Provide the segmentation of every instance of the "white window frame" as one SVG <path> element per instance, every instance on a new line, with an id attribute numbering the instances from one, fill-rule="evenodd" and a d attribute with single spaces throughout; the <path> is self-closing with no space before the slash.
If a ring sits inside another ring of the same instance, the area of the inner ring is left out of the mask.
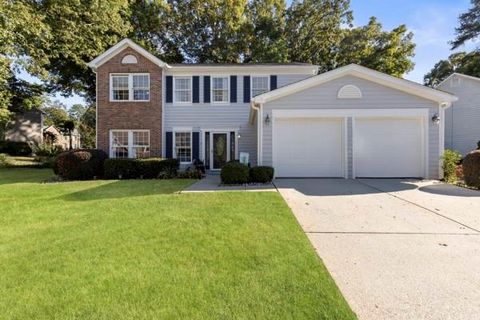
<path id="1" fill-rule="evenodd" d="M 149 102 L 152 93 L 151 86 L 151 80 L 150 73 L 110 73 L 109 81 L 109 87 L 110 95 L 109 93 L 110 101 L 111 102 Z M 149 99 L 147 100 L 134 100 L 133 77 L 134 76 L 148 76 L 149 88 Z M 129 99 L 127 100 L 118 100 L 114 99 L 113 88 L 113 77 L 115 77 L 116 76 L 128 76 L 128 83 Z"/>
<path id="2" fill-rule="evenodd" d="M 185 129 L 179 128 L 173 130 L 173 158 L 177 159 L 177 153 L 176 138 L 176 134 L 179 133 L 186 133 L 190 134 L 190 161 L 180 161 L 180 164 L 188 164 L 192 163 L 193 159 L 193 131 L 190 129 Z"/>
<path id="3" fill-rule="evenodd" d="M 254 98 L 253 93 L 253 78 L 267 78 L 267 91 L 263 92 L 265 93 L 270 91 L 271 89 L 270 79 L 270 75 L 251 75 L 250 78 L 250 97 L 251 99 Z"/>
<path id="4" fill-rule="evenodd" d="M 229 104 L 230 102 L 230 76 L 228 75 L 211 75 L 210 86 L 210 100 L 212 104 Z M 226 79 L 227 81 L 227 100 L 225 101 L 214 101 L 213 87 L 213 83 L 215 78 L 219 78 Z"/>
<path id="5" fill-rule="evenodd" d="M 127 132 L 128 134 L 128 141 L 127 145 L 128 151 L 128 158 L 133 158 L 134 153 L 133 151 L 135 147 L 138 147 L 138 145 L 133 145 L 133 133 L 136 132 L 148 132 L 148 147 L 151 153 L 151 135 L 150 130 L 140 129 L 111 129 L 109 132 L 109 152 L 110 158 L 116 158 L 115 155 L 113 148 L 114 148 L 113 143 L 113 132 Z"/>
<path id="6" fill-rule="evenodd" d="M 173 79 L 172 89 L 173 97 L 173 102 L 179 104 L 188 104 L 192 103 L 193 95 L 193 80 L 192 76 L 174 76 Z M 176 96 L 176 80 L 179 79 L 188 79 L 190 83 L 190 88 L 189 93 L 190 91 L 190 97 L 189 101 L 177 101 Z"/>

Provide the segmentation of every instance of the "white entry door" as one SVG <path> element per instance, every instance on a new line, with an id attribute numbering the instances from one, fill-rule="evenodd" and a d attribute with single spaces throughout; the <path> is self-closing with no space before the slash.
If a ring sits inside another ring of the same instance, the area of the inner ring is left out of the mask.
<path id="1" fill-rule="evenodd" d="M 343 118 L 280 118 L 275 119 L 273 131 L 273 164 L 275 168 L 277 177 L 344 177 L 344 122 Z"/>
<path id="2" fill-rule="evenodd" d="M 355 118 L 353 137 L 354 169 L 356 177 L 392 178 L 399 177 L 424 177 L 424 164 L 425 154 L 423 146 L 424 140 L 422 118 Z"/>

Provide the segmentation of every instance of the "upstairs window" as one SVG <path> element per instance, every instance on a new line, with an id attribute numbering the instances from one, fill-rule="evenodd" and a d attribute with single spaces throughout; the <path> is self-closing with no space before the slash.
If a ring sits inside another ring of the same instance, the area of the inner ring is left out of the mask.
<path id="1" fill-rule="evenodd" d="M 251 89 L 251 96 L 254 97 L 269 91 L 269 77 L 267 76 L 252 76 Z"/>
<path id="2" fill-rule="evenodd" d="M 175 77 L 174 80 L 174 101 L 177 102 L 184 103 L 188 103 L 192 102 L 192 81 L 191 77 Z"/>
<path id="3" fill-rule="evenodd" d="M 150 74 L 111 74 L 111 88 L 110 101 L 150 101 Z"/>
<path id="4" fill-rule="evenodd" d="M 212 102 L 217 103 L 225 103 L 229 102 L 228 77 L 213 77 L 212 80 Z"/>

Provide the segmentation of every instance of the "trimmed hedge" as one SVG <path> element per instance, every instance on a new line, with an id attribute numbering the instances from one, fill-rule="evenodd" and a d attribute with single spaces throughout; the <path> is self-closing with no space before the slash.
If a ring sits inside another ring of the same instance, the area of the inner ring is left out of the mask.
<path id="1" fill-rule="evenodd" d="M 256 166 L 258 167 L 254 167 L 250 168 L 249 177 L 250 175 L 250 182 L 257 183 L 268 183 L 272 181 L 274 176 L 274 169 L 273 167 L 265 166 Z"/>
<path id="2" fill-rule="evenodd" d="M 222 167 L 221 172 L 221 180 L 223 184 L 244 184 L 249 182 L 249 167 L 237 161 L 230 161 Z"/>
<path id="3" fill-rule="evenodd" d="M 28 143 L 26 142 L 20 142 L 5 140 L 7 141 L 0 141 L 0 153 L 4 153 L 8 154 L 12 156 L 28 156 L 32 154 L 32 149 Z"/>
<path id="4" fill-rule="evenodd" d="M 142 178 L 146 179 L 167 178 L 172 178 L 176 176 L 179 165 L 178 159 L 148 158 L 145 159 L 107 159 L 105 162 L 105 178 L 110 179 L 135 179 Z"/>
<path id="5" fill-rule="evenodd" d="M 475 150 L 466 155 L 462 163 L 463 173 L 464 179 L 466 185 L 471 187 L 480 188 L 480 150 Z"/>
<path id="6" fill-rule="evenodd" d="M 97 176 L 103 176 L 104 163 L 107 158 L 107 155 L 104 151 L 95 149 L 78 149 L 60 153 L 55 159 L 53 167 L 55 174 L 66 180 L 90 180 Z"/>

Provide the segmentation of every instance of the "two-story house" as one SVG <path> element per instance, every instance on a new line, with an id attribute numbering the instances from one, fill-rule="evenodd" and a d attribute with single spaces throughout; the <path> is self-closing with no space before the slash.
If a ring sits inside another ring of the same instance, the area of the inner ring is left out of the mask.
<path id="1" fill-rule="evenodd" d="M 129 39 L 124 39 L 88 64 L 97 76 L 97 147 L 117 158 L 158 156 L 178 158 L 184 166 L 196 159 L 202 160 L 210 170 L 218 170 L 228 161 L 246 155 L 251 165 L 269 165 L 275 168 L 277 177 L 427 177 L 436 178 L 441 176 L 440 158 L 443 153 L 444 110 L 456 99 L 453 95 L 390 76 L 356 65 L 351 65 L 318 75 L 318 66 L 300 63 L 280 64 L 171 64 L 162 61 Z"/>

